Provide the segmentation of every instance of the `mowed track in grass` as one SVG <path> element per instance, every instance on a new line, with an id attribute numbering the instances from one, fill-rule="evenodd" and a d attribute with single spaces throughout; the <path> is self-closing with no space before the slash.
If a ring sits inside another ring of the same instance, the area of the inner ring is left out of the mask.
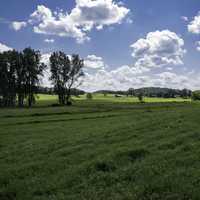
<path id="1" fill-rule="evenodd" d="M 193 103 L 149 103 L 145 104 L 119 103 L 92 101 L 78 101 L 71 107 L 41 107 L 30 109 L 0 109 L 0 200 L 10 199 L 23 200 L 68 200 L 87 199 L 96 200 L 127 199 L 134 200 L 165 199 L 169 200 L 190 199 L 200 199 L 200 117 L 200 105 Z"/>

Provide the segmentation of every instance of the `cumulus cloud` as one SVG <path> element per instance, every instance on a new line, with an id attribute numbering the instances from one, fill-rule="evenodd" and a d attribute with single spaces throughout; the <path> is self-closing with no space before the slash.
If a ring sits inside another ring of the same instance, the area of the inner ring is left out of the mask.
<path id="1" fill-rule="evenodd" d="M 7 46 L 7 45 L 0 43 L 0 52 L 3 53 L 1 52 L 12 50 L 12 48 Z"/>
<path id="2" fill-rule="evenodd" d="M 95 73 L 96 74 L 91 74 L 87 73 L 84 79 L 83 84 L 80 88 L 86 90 L 84 91 L 109 90 L 126 90 L 130 88 L 153 87 L 164 87 L 180 89 L 188 88 L 191 89 L 198 89 L 200 85 L 199 84 L 200 79 L 198 79 L 198 80 L 194 78 L 194 74 L 187 74 L 189 73 L 181 74 L 173 72 L 164 72 L 157 74 L 150 73 L 146 74 L 138 74 L 134 72 L 132 67 L 126 66 L 122 66 L 114 70 L 109 71 L 105 70 L 100 70 Z"/>
<path id="3" fill-rule="evenodd" d="M 184 22 L 188 22 L 189 20 L 187 16 L 181 16 L 181 18 Z"/>
<path id="4" fill-rule="evenodd" d="M 189 82 L 189 81 L 188 77 L 187 77 L 183 75 L 177 75 L 176 73 L 170 72 L 163 72 L 159 74 L 156 75 L 161 79 L 157 79 L 160 80 L 160 85 L 162 86 L 166 86 L 166 84 L 169 88 L 169 86 L 174 87 L 176 88 L 181 86 L 182 88 L 183 86 L 184 85 Z"/>
<path id="5" fill-rule="evenodd" d="M 132 55 L 134 57 L 135 61 L 135 66 L 137 67 L 142 66 L 148 68 L 152 68 L 165 67 L 177 65 L 182 65 L 183 63 L 182 59 L 184 54 L 187 51 L 183 48 L 184 46 L 184 40 L 181 38 L 175 33 L 168 30 L 162 30 L 164 31 L 159 31 L 151 32 L 147 34 L 146 38 L 142 39 L 140 39 L 130 46 L 133 50 Z"/>
<path id="6" fill-rule="evenodd" d="M 106 89 L 109 90 L 126 90 L 131 87 L 137 88 L 148 84 L 150 79 L 145 75 L 143 70 L 135 68 L 131 66 L 125 65 L 122 66 L 118 68 L 113 70 L 103 69 L 96 71 L 96 73 L 86 73 L 86 75 L 84 78 L 83 84 L 81 85 L 81 89 L 83 89 L 87 91 L 93 91 Z"/>
<path id="7" fill-rule="evenodd" d="M 102 57 L 99 57 L 95 55 L 88 55 L 84 60 L 84 64 L 86 68 L 92 69 L 96 69 L 94 70 L 99 69 L 97 70 L 102 69 L 106 68 L 105 67 L 105 64 Z"/>
<path id="8" fill-rule="evenodd" d="M 49 79 L 51 74 L 50 69 L 50 63 L 49 59 L 51 55 L 51 53 L 44 53 L 46 54 L 42 54 L 41 57 L 41 63 L 45 63 L 43 64 L 47 65 L 47 67 L 44 72 L 44 76 L 42 77 L 41 78 L 41 82 L 43 86 L 47 87 L 51 87 L 52 85 L 50 80 Z"/>
<path id="9" fill-rule="evenodd" d="M 116 23 L 120 24 L 125 17 L 126 17 L 130 10 L 126 8 L 122 5 L 120 5 L 116 3 L 112 0 L 76 0 L 76 6 L 72 11 L 70 15 L 70 16 L 73 20 L 75 22 L 80 25 L 82 25 L 84 29 L 89 29 L 89 30 L 94 27 L 98 28 L 107 25 L 117 24 Z"/>
<path id="10" fill-rule="evenodd" d="M 56 41 L 53 39 L 45 39 L 44 42 L 49 43 L 54 43 Z"/>
<path id="11" fill-rule="evenodd" d="M 188 25 L 188 31 L 195 34 L 200 34 L 200 12 L 198 12 L 198 13 Z"/>
<path id="12" fill-rule="evenodd" d="M 196 47 L 197 51 L 200 51 L 200 41 L 197 41 L 196 43 Z"/>
<path id="13" fill-rule="evenodd" d="M 181 89 L 185 88 L 194 89 L 198 89 L 199 87 L 200 79 L 195 77 L 200 77 L 197 72 L 190 72 L 186 71 L 181 73 L 177 73 L 173 71 L 173 68 L 168 67 L 166 71 L 160 73 L 152 71 L 151 68 L 147 70 L 147 68 L 138 67 L 134 66 L 126 65 L 121 66 L 115 69 L 110 69 L 110 67 L 106 65 L 102 57 L 99 57 L 95 55 L 88 55 L 85 59 L 95 60 L 100 61 L 99 68 L 93 63 L 91 64 L 89 69 L 94 69 L 96 70 L 89 71 L 87 70 L 90 65 L 86 66 L 85 72 L 85 76 L 82 84 L 79 88 L 89 92 L 100 90 L 126 90 L 130 88 L 152 87 L 165 87 Z M 45 72 L 43 77 L 42 84 L 45 86 L 52 87 L 50 80 L 49 82 L 50 73 L 49 58 L 51 54 L 47 53 L 42 55 L 42 59 L 41 62 L 45 63 L 48 67 Z M 107 66 L 106 68 L 102 66 Z"/>
<path id="14" fill-rule="evenodd" d="M 76 0 L 76 6 L 72 9 L 70 13 L 64 12 L 61 10 L 54 12 L 50 9 L 42 5 L 38 5 L 36 10 L 31 14 L 28 23 L 34 26 L 33 30 L 35 33 L 51 35 L 56 35 L 62 37 L 68 37 L 75 38 L 79 44 L 90 39 L 88 36 L 88 32 L 95 28 L 98 30 L 104 29 L 104 26 L 108 26 L 121 23 L 127 17 L 130 10 L 123 5 L 116 3 L 112 0 Z M 131 20 L 129 17 L 128 21 L 131 22 Z M 20 29 L 25 24 L 21 25 Z M 17 25 L 19 29 L 19 22 Z"/>
<path id="15" fill-rule="evenodd" d="M 27 22 L 21 21 L 22 22 L 16 21 L 15 21 L 11 23 L 11 28 L 15 30 L 16 31 L 18 31 L 27 26 Z"/>

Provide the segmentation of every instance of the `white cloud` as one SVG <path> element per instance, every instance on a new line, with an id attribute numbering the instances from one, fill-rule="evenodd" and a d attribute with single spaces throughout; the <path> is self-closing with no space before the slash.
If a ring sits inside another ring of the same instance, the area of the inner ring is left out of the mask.
<path id="1" fill-rule="evenodd" d="M 183 87 L 183 83 L 184 84 L 188 82 L 188 77 L 182 75 L 178 75 L 172 72 L 163 72 L 159 74 L 156 75 L 159 77 L 161 81 L 161 85 L 173 85 L 173 87 L 177 88 L 177 86 L 180 87 L 180 86 Z"/>
<path id="2" fill-rule="evenodd" d="M 47 67 L 44 72 L 44 76 L 42 77 L 41 78 L 41 82 L 43 86 L 48 87 L 52 87 L 51 81 L 49 79 L 51 74 L 50 69 L 50 63 L 49 59 L 51 55 L 51 53 L 45 53 L 47 54 L 42 54 L 41 57 L 41 63 L 45 63 L 43 64 L 47 65 Z"/>
<path id="3" fill-rule="evenodd" d="M 16 31 L 18 31 L 27 26 L 27 23 L 23 21 L 21 22 L 15 21 L 11 23 L 11 28 L 15 30 Z"/>
<path id="4" fill-rule="evenodd" d="M 200 79 L 196 79 L 195 80 L 193 72 L 192 74 L 184 73 L 186 74 L 180 74 L 173 72 L 164 72 L 157 74 L 151 74 L 153 73 L 145 74 L 138 74 L 134 72 L 132 67 L 127 66 L 123 66 L 113 70 L 109 71 L 105 70 L 100 70 L 95 73 L 96 74 L 91 74 L 87 73 L 84 79 L 83 85 L 81 85 L 81 89 L 85 90 L 85 91 L 108 90 L 126 90 L 130 88 L 153 87 L 163 87 L 181 89 L 187 88 L 192 89 L 199 89 L 200 85 L 200 83 L 199 85 Z"/>
<path id="5" fill-rule="evenodd" d="M 105 68 L 105 64 L 102 57 L 99 57 L 95 55 L 88 55 L 84 60 L 84 64 L 86 68 L 93 69 L 103 69 Z"/>
<path id="6" fill-rule="evenodd" d="M 125 65 L 110 71 L 106 69 L 99 70 L 94 73 L 86 73 L 86 75 L 84 78 L 83 84 L 81 85 L 81 89 L 83 89 L 87 91 L 105 90 L 126 90 L 131 87 L 141 87 L 145 82 L 146 76 L 141 73 L 143 73 L 142 71 L 127 65 Z"/>
<path id="7" fill-rule="evenodd" d="M 56 41 L 53 39 L 45 39 L 44 42 L 49 43 L 54 43 Z"/>
<path id="8" fill-rule="evenodd" d="M 43 5 L 39 5 L 35 11 L 30 15 L 30 19 L 28 22 L 34 26 L 34 32 L 42 34 L 55 35 L 63 37 L 71 37 L 76 39 L 79 44 L 90 39 L 87 34 L 94 28 L 100 30 L 107 26 L 115 24 L 120 24 L 126 17 L 130 11 L 130 10 L 123 6 L 116 3 L 112 0 L 76 0 L 76 4 L 69 14 L 65 13 L 61 10 L 56 12 L 53 12 L 48 8 Z"/>
<path id="9" fill-rule="evenodd" d="M 7 45 L 0 43 L 0 53 L 3 53 L 1 52 L 12 50 L 12 48 L 7 46 Z"/>
<path id="10" fill-rule="evenodd" d="M 188 22 L 189 20 L 187 16 L 181 16 L 181 18 L 184 22 Z"/>
<path id="11" fill-rule="evenodd" d="M 175 73 L 171 67 L 166 69 L 171 71 L 166 71 L 159 73 L 158 72 L 154 73 L 149 69 L 140 67 L 132 66 L 125 65 L 109 71 L 109 67 L 105 63 L 102 58 L 95 55 L 90 55 L 85 58 L 89 58 L 92 60 L 99 60 L 104 64 L 98 66 L 107 66 L 106 68 L 102 67 L 96 68 L 92 71 L 88 71 L 86 66 L 85 77 L 83 78 L 83 82 L 80 88 L 86 91 L 107 90 L 126 90 L 130 88 L 153 87 L 164 87 L 181 89 L 185 88 L 194 89 L 199 89 L 200 85 L 200 79 L 195 77 L 200 77 L 200 73 L 192 71 L 190 72 L 186 71 L 181 73 Z M 48 67 L 45 72 L 42 82 L 44 86 L 50 87 L 52 86 L 50 80 L 49 81 L 50 73 L 49 58 L 51 54 L 47 53 L 42 55 L 42 59 L 41 62 L 45 63 Z M 94 68 L 94 63 L 89 67 Z"/>
<path id="12" fill-rule="evenodd" d="M 168 71 L 172 71 L 174 69 L 172 67 L 168 67 L 166 68 Z"/>
<path id="13" fill-rule="evenodd" d="M 126 20 L 126 23 L 131 24 L 133 23 L 133 21 L 129 16 Z"/>
<path id="14" fill-rule="evenodd" d="M 34 25 L 34 31 L 35 33 L 51 35 L 56 35 L 62 37 L 69 37 L 76 38 L 77 42 L 81 43 L 82 42 L 89 39 L 86 35 L 86 33 L 81 30 L 70 18 L 68 14 L 60 13 L 52 13 L 52 11 L 48 8 L 42 5 L 39 5 L 36 11 L 32 13 L 30 17 L 29 23 Z"/>
<path id="15" fill-rule="evenodd" d="M 189 24 L 188 27 L 188 31 L 195 34 L 200 34 L 200 11 Z"/>
<path id="16" fill-rule="evenodd" d="M 182 59 L 185 52 L 186 52 L 184 48 L 183 49 L 184 44 L 184 40 L 181 38 L 175 33 L 168 30 L 165 30 L 161 31 L 157 31 L 148 33 L 145 39 L 140 39 L 130 46 L 133 50 L 132 56 L 134 57 L 135 61 L 135 66 L 138 67 L 143 66 L 141 67 L 152 68 L 165 67 L 177 65 L 182 65 L 183 63 Z"/>
<path id="17" fill-rule="evenodd" d="M 70 16 L 73 20 L 75 22 L 80 25 L 81 25 L 86 29 L 90 29 L 94 27 L 109 25 L 116 24 L 116 23 L 120 24 L 125 17 L 126 17 L 129 12 L 129 9 L 125 8 L 122 4 L 122 6 L 116 3 L 112 0 L 76 0 L 76 6 L 72 11 L 70 15 Z"/>
<path id="18" fill-rule="evenodd" d="M 200 41 L 197 41 L 196 43 L 196 47 L 197 51 L 200 51 Z"/>

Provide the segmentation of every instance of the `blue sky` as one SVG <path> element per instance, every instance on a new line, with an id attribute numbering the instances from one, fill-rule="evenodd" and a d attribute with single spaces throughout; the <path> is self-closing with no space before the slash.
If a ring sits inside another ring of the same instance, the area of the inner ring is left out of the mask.
<path id="1" fill-rule="evenodd" d="M 77 53 L 86 60 L 86 77 L 83 89 L 93 90 L 102 89 L 125 89 L 132 87 L 154 86 L 180 88 L 187 87 L 193 89 L 200 89 L 200 79 L 198 79 L 200 72 L 200 52 L 198 47 L 200 39 L 200 0 L 171 0 L 167 1 L 155 0 L 123 0 L 119 1 L 115 0 L 52 0 L 7 0 L 0 3 L 0 44 L 12 48 L 20 50 L 28 46 L 40 50 L 46 59 L 51 52 L 58 50 L 64 51 L 68 54 Z M 44 81 L 48 86 L 48 73 Z"/>

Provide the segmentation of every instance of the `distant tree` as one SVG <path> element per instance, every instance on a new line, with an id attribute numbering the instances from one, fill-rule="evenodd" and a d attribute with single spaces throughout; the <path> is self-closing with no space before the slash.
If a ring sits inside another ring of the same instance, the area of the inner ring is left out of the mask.
<path id="1" fill-rule="evenodd" d="M 134 88 L 130 88 L 128 91 L 128 95 L 131 96 L 135 96 L 135 92 Z"/>
<path id="2" fill-rule="evenodd" d="M 55 91 L 58 95 L 60 104 L 65 105 L 65 104 L 70 105 L 71 103 L 70 99 L 71 97 L 71 90 L 76 87 L 79 79 L 81 77 L 84 75 L 83 71 L 84 63 L 82 59 L 80 59 L 78 55 L 72 55 L 72 56 L 71 60 L 64 52 L 55 52 L 51 55 L 50 59 L 51 75 L 51 79 L 54 85 Z"/>
<path id="3" fill-rule="evenodd" d="M 144 103 L 143 94 L 141 93 L 138 94 L 138 99 L 140 103 Z"/>
<path id="4" fill-rule="evenodd" d="M 197 101 L 198 100 L 199 102 L 200 98 L 200 91 L 196 91 L 192 92 L 192 100 Z"/>
<path id="5" fill-rule="evenodd" d="M 93 97 L 91 93 L 87 93 L 86 97 L 88 100 L 92 100 L 93 98 Z"/>
<path id="6" fill-rule="evenodd" d="M 179 95 L 183 98 L 187 98 L 191 97 L 192 93 L 191 91 L 187 89 L 183 89 L 180 93 L 182 93 Z"/>

